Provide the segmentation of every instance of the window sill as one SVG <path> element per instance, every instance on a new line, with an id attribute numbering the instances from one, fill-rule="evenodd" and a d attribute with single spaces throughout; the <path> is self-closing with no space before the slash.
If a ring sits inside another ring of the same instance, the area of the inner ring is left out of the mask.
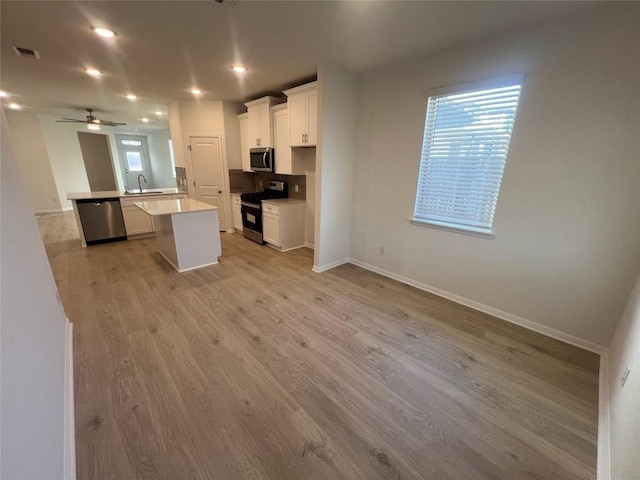
<path id="1" fill-rule="evenodd" d="M 462 234 L 487 239 L 494 239 L 495 235 L 492 233 L 488 233 L 470 228 L 461 227 L 443 223 L 432 221 L 420 220 L 414 218 L 410 219 L 410 223 L 417 226 L 442 230 L 454 233 Z"/>

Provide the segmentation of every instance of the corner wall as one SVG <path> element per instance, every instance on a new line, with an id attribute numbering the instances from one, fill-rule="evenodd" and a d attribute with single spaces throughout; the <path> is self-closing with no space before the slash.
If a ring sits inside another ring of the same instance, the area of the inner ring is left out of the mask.
<path id="1" fill-rule="evenodd" d="M 8 140 L 6 119 L 2 113 L 1 137 L 1 170 L 0 207 L 2 219 L 0 258 L 1 265 L 0 326 L 0 402 L 2 406 L 0 417 L 0 479 L 63 479 L 65 470 L 65 451 L 64 435 L 65 381 L 65 336 L 66 318 L 61 305 L 57 299 L 57 289 L 28 197 L 23 177 Z"/>
<path id="2" fill-rule="evenodd" d="M 639 3 L 610 3 L 524 31 L 458 47 L 365 74 L 361 78 L 357 149 L 352 203 L 350 256 L 355 260 L 469 300 L 598 346 L 607 345 L 640 268 L 640 220 L 638 216 L 640 165 L 639 113 L 640 109 Z M 517 72 L 527 72 L 494 221 L 495 239 L 490 240 L 410 224 L 415 197 L 428 90 L 434 87 L 457 84 Z M 347 211 L 345 205 L 332 205 Z"/>
<path id="3" fill-rule="evenodd" d="M 356 147 L 356 131 L 358 96 L 358 76 L 336 66 L 322 66 L 318 73 L 318 145 L 316 149 L 316 182 L 315 203 L 316 207 L 314 253 L 314 271 L 320 272 L 347 261 L 349 257 L 349 246 L 351 226 L 351 214 L 349 206 L 351 205 Z"/>
<path id="4" fill-rule="evenodd" d="M 609 386 L 609 436 L 611 480 L 634 479 L 640 477 L 640 458 L 638 454 L 638 445 L 640 445 L 640 275 L 627 303 L 626 308 L 609 347 L 608 358 L 609 367 L 608 372 Z M 623 388 L 621 384 L 621 379 L 626 366 L 631 370 Z"/>
<path id="5" fill-rule="evenodd" d="M 35 212 L 55 212 L 61 210 L 61 203 L 46 147 L 44 138 L 37 114 L 13 111 L 7 111 L 6 115 L 9 125 L 9 134 L 17 158 L 26 181 L 26 187 L 29 194 L 29 202 Z"/>

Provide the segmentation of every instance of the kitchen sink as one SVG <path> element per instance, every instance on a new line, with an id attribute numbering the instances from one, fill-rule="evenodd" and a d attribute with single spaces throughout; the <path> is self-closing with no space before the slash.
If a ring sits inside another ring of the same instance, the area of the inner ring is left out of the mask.
<path id="1" fill-rule="evenodd" d="M 125 190 L 124 195 L 148 195 L 159 194 L 164 193 L 164 192 L 160 190 L 156 190 L 150 191 L 147 190 L 142 192 L 136 191 L 126 191 Z"/>

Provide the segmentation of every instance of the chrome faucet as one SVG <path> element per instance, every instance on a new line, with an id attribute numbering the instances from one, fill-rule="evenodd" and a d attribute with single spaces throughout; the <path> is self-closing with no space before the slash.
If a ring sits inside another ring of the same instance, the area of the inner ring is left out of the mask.
<path id="1" fill-rule="evenodd" d="M 143 174 L 139 174 L 138 176 L 139 192 L 142 193 L 141 178 L 143 179 L 146 185 L 148 185 L 148 182 L 146 178 Z"/>

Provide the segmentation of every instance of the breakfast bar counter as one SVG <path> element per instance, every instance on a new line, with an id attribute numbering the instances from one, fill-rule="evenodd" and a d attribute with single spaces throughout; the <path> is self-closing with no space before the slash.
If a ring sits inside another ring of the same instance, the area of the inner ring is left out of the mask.
<path id="1" fill-rule="evenodd" d="M 154 218 L 159 253 L 179 272 L 182 272 L 218 263 L 218 258 L 221 254 L 220 232 L 217 207 L 192 199 L 178 199 L 174 200 L 162 200 L 134 202 L 134 205 Z"/>

